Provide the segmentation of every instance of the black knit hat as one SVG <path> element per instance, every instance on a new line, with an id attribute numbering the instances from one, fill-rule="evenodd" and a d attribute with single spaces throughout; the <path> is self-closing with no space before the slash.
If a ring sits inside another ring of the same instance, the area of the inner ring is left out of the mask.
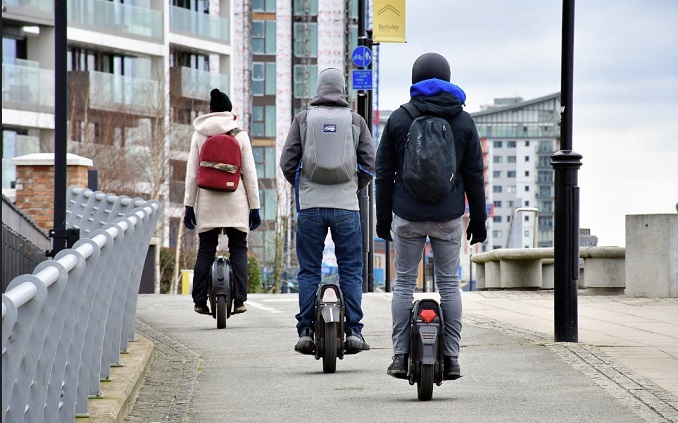
<path id="1" fill-rule="evenodd" d="M 451 75 L 450 67 L 448 62 L 442 55 L 435 53 L 426 53 L 417 58 L 412 67 L 412 84 L 414 84 L 424 80 L 435 78 L 450 82 Z"/>
<path id="2" fill-rule="evenodd" d="M 232 112 L 232 104 L 229 98 L 226 94 L 222 92 L 218 89 L 213 89 L 211 92 L 210 108 L 211 112 L 225 112 L 223 111 Z"/>

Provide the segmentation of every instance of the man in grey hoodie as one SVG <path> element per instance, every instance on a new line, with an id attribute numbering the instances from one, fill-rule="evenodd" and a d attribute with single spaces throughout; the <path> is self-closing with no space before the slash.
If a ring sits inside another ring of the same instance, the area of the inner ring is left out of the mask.
<path id="1" fill-rule="evenodd" d="M 345 77 L 339 70 L 330 68 L 321 72 L 318 77 L 317 94 L 310 102 L 310 107 L 294 117 L 280 160 L 280 167 L 286 179 L 294 186 L 298 215 L 296 238 L 296 247 L 300 268 L 298 276 L 299 288 L 299 312 L 296 316 L 299 339 L 294 350 L 303 354 L 313 354 L 314 312 L 315 292 L 321 280 L 321 268 L 325 241 L 329 229 L 334 243 L 341 289 L 345 305 L 345 353 L 350 354 L 368 350 L 369 346 L 361 335 L 363 314 L 361 306 L 363 281 L 362 236 L 357 192 L 369 184 L 374 176 L 375 154 L 375 145 L 367 124 L 361 116 L 349 109 L 345 96 Z M 323 176 L 323 166 L 332 161 L 338 162 L 339 171 L 330 171 Z M 334 140 L 329 147 L 321 141 Z"/>

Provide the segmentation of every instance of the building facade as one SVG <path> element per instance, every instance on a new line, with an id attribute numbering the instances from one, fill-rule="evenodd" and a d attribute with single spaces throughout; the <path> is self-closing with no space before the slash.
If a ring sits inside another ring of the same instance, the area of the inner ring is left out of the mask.
<path id="1" fill-rule="evenodd" d="M 486 191 L 489 207 L 487 250 L 502 248 L 552 247 L 554 230 L 554 172 L 550 163 L 550 156 L 560 148 L 560 92 L 526 101 L 521 98 L 496 99 L 493 105 L 483 107 L 481 111 L 471 114 L 476 124 L 480 138 L 486 149 Z"/>
<path id="2" fill-rule="evenodd" d="M 328 67 L 340 68 L 348 75 L 351 68 L 350 53 L 357 44 L 358 0 L 68 0 L 68 151 L 93 160 L 101 191 L 158 199 L 164 204 L 163 246 L 176 247 L 181 233 L 185 171 L 192 131 L 191 122 L 209 110 L 209 91 L 216 87 L 230 95 L 240 125 L 251 136 L 260 184 L 262 226 L 250 236 L 250 249 L 263 264 L 273 262 L 276 246 L 282 241 L 291 246 L 291 190 L 278 169 L 278 161 L 293 115 L 304 108 L 315 94 L 318 71 Z M 2 113 L 3 145 L 2 168 L 3 194 L 15 198 L 16 169 L 11 160 L 17 156 L 54 151 L 55 63 L 54 0 L 7 0 L 3 1 L 3 100 Z M 275 228 L 285 213 L 288 230 L 282 236 Z M 182 236 L 186 249 L 195 250 L 195 236 Z M 355 93 L 350 89 L 348 103 L 354 103 Z"/>

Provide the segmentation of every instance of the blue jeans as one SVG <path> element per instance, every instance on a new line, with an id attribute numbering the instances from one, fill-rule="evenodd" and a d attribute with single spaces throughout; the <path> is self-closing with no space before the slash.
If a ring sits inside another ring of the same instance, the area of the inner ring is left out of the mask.
<path id="1" fill-rule="evenodd" d="M 444 356 L 458 357 L 461 332 L 462 304 L 460 292 L 458 271 L 462 232 L 461 218 L 445 222 L 436 222 L 430 221 L 414 222 L 406 220 L 394 215 L 392 229 L 396 254 L 396 280 L 393 287 L 392 310 L 393 331 L 392 336 L 394 354 L 405 354 L 409 352 L 410 334 L 410 320 L 418 271 L 427 236 L 430 240 L 435 268 L 436 285 L 440 294 L 444 325 Z"/>
<path id="2" fill-rule="evenodd" d="M 305 328 L 314 329 L 315 316 L 314 311 L 316 289 L 321 281 L 321 268 L 326 236 L 329 228 L 335 247 L 335 254 L 337 259 L 339 282 L 345 305 L 345 317 L 344 330 L 360 334 L 363 326 L 360 322 L 363 316 L 361 307 L 363 278 L 362 273 L 363 262 L 362 257 L 362 235 L 359 211 L 328 208 L 312 208 L 299 211 L 298 216 L 296 246 L 300 269 L 298 276 L 299 290 L 299 306 L 300 312 L 296 315 L 298 332 Z"/>

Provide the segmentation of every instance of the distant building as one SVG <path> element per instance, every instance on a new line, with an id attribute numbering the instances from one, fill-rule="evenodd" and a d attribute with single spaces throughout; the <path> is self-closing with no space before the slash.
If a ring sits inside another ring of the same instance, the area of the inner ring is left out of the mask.
<path id="1" fill-rule="evenodd" d="M 486 156 L 486 191 L 489 207 L 487 250 L 500 248 L 553 247 L 554 201 L 554 174 L 549 157 L 560 148 L 560 92 L 535 99 L 526 101 L 519 97 L 496 99 L 494 105 L 482 107 L 480 112 L 472 113 Z M 528 210 L 520 212 L 520 208 L 538 210 L 536 214 Z"/>

